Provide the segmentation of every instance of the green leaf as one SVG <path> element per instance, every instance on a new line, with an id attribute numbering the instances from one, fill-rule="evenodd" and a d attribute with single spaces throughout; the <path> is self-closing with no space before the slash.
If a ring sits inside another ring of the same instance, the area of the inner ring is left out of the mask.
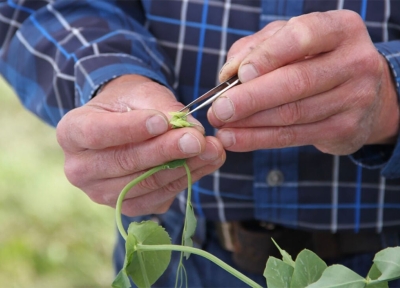
<path id="1" fill-rule="evenodd" d="M 177 118 L 181 118 L 185 116 L 187 113 L 187 111 L 181 111 L 183 112 L 176 111 L 178 112 L 169 112 L 170 115 L 173 116 L 173 119 Z"/>
<path id="2" fill-rule="evenodd" d="M 389 285 L 387 281 L 380 281 L 376 282 L 369 283 L 364 287 L 371 288 L 389 288 Z"/>
<path id="3" fill-rule="evenodd" d="M 305 249 L 300 252 L 297 257 L 295 263 L 294 271 L 292 277 L 291 283 L 291 287 L 301 288 L 306 287 L 311 284 L 317 281 L 321 276 L 323 272 L 327 267 L 326 263 L 312 251 Z"/>
<path id="4" fill-rule="evenodd" d="M 382 274 L 377 267 L 375 263 L 374 263 L 371 268 L 368 274 L 367 279 L 367 283 L 368 283 L 366 287 L 371 288 L 388 288 L 388 282 L 386 281 L 380 281 L 369 283 L 369 281 L 378 279 Z"/>
<path id="5" fill-rule="evenodd" d="M 137 250 L 132 255 L 130 263 L 128 263 L 126 269 L 127 273 L 138 287 L 147 287 L 155 283 L 158 278 L 162 275 L 168 266 L 171 258 L 171 251 L 141 251 Z M 149 245 L 154 245 L 171 244 L 170 237 L 163 227 L 152 221 L 146 221 L 139 223 L 131 223 L 128 229 L 128 240 L 130 235 L 133 235 L 138 244 Z"/>
<path id="6" fill-rule="evenodd" d="M 197 223 L 197 219 L 196 219 L 193 207 L 191 203 L 190 202 L 188 206 L 187 204 L 186 214 L 185 225 L 183 233 L 183 245 L 186 246 L 193 247 L 193 242 L 191 238 L 194 234 L 196 229 Z M 184 256 L 188 259 L 190 255 L 190 253 L 188 252 L 184 252 Z M 189 199 L 186 201 L 190 201 Z"/>
<path id="7" fill-rule="evenodd" d="M 170 121 L 171 126 L 172 124 L 172 128 L 175 128 L 190 127 L 195 125 L 191 123 L 186 120 L 187 117 L 186 116 L 187 112 L 183 111 L 185 112 L 169 112 L 170 115 L 172 115 L 172 119 Z"/>
<path id="8" fill-rule="evenodd" d="M 177 128 L 190 127 L 193 125 L 185 120 L 181 119 L 177 119 L 175 120 L 171 120 L 170 123 L 171 124 L 173 128 Z"/>
<path id="9" fill-rule="evenodd" d="M 270 256 L 268 259 L 263 275 L 266 279 L 267 284 L 268 288 L 289 288 L 290 286 L 292 276 L 294 269 L 292 266 L 277 258 Z"/>
<path id="10" fill-rule="evenodd" d="M 353 271 L 346 267 L 342 265 L 332 265 L 325 269 L 320 279 L 307 287 L 308 288 L 320 288 L 322 287 L 327 288 L 331 287 L 340 288 L 360 288 L 365 287 L 366 283 L 365 279 Z"/>
<path id="11" fill-rule="evenodd" d="M 282 261 L 286 263 L 293 267 L 295 267 L 295 263 L 292 258 L 290 254 L 289 254 L 284 250 L 280 248 L 278 244 L 277 244 L 273 238 L 271 238 L 273 242 L 280 252 L 280 253 L 282 256 Z"/>
<path id="12" fill-rule="evenodd" d="M 387 248 L 377 253 L 376 254 L 373 261 L 376 265 L 379 270 L 382 273 L 378 280 L 383 280 L 388 281 L 400 278 L 400 247 L 390 247 L 392 248 Z"/>
<path id="13" fill-rule="evenodd" d="M 117 288 L 129 288 L 131 287 L 130 283 L 126 269 L 130 264 L 133 256 L 136 250 L 136 247 L 137 241 L 134 235 L 132 234 L 128 234 L 125 244 L 126 251 L 125 255 L 123 268 L 121 270 L 117 275 L 115 279 L 112 284 L 112 287 Z"/>
<path id="14" fill-rule="evenodd" d="M 117 275 L 115 279 L 112 284 L 112 287 L 115 288 L 129 288 L 131 287 L 129 279 L 125 269 L 121 269 L 121 270 Z"/>

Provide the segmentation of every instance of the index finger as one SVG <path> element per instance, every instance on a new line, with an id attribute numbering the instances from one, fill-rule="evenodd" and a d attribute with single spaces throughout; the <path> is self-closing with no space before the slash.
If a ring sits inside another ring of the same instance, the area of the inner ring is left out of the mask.
<path id="1" fill-rule="evenodd" d="M 167 131 L 169 127 L 168 120 L 164 114 L 155 110 L 133 110 L 124 113 L 96 110 L 88 107 L 84 107 L 70 112 L 64 116 L 57 127 L 57 138 L 60 145 L 65 149 L 72 152 L 77 152 L 89 149 L 99 149 L 131 143 L 139 143 L 153 137 L 161 134 Z"/>
<path id="2" fill-rule="evenodd" d="M 342 43 L 350 34 L 352 39 L 358 37 L 357 33 L 353 33 L 360 25 L 364 25 L 360 16 L 354 12 L 341 10 L 342 11 L 331 11 L 320 13 L 313 13 L 292 18 L 288 21 L 286 25 L 279 30 L 256 48 L 243 60 L 239 68 L 238 75 L 241 82 L 243 83 L 274 70 L 287 64 L 295 61 L 302 60 L 306 57 L 315 55 L 333 50 L 343 43 Z"/>
<path id="3" fill-rule="evenodd" d="M 103 91 L 82 107 L 72 110 L 63 117 L 57 128 L 57 138 L 61 147 L 70 152 L 77 152 L 89 149 L 100 149 L 132 143 L 139 143 L 158 135 L 162 134 L 171 128 L 168 119 L 172 117 L 166 112 L 177 111 L 184 106 L 177 101 L 172 93 L 165 87 L 144 77 L 133 75 L 126 75 L 112 81 L 104 87 Z M 201 132 L 205 132 L 200 123 L 192 117 L 188 117 L 189 122 L 196 124 L 194 128 Z"/>

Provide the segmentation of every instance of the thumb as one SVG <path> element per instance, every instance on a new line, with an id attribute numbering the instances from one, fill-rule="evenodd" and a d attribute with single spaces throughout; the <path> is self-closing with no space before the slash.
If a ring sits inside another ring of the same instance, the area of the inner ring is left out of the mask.
<path id="1" fill-rule="evenodd" d="M 156 110 L 162 112 L 168 120 L 171 120 L 172 116 L 169 112 L 176 112 L 182 109 L 184 105 L 178 101 L 172 92 L 166 87 L 148 78 L 138 75 L 124 75 L 109 82 L 95 98 L 87 104 L 101 106 L 104 110 L 104 105 L 109 109 L 116 112 L 125 112 L 133 110 Z M 189 115 L 187 119 L 189 122 L 194 124 L 194 127 L 204 134 L 204 128 L 200 122 L 191 115 Z"/>

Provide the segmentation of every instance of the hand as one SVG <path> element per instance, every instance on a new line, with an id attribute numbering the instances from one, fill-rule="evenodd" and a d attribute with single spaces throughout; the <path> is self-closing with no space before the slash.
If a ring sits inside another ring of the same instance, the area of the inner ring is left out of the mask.
<path id="1" fill-rule="evenodd" d="M 221 81 L 237 73 L 242 83 L 228 91 L 214 102 L 208 113 L 209 122 L 215 127 L 220 128 L 217 135 L 226 149 L 234 151 L 247 151 L 266 148 L 278 148 L 305 145 L 313 145 L 322 152 L 340 155 L 352 154 L 365 144 L 386 143 L 394 143 L 399 129 L 399 111 L 395 87 L 386 61 L 377 51 L 370 39 L 362 19 L 354 12 L 342 10 L 322 13 L 314 13 L 293 18 L 287 22 L 274 22 L 256 34 L 239 40 L 230 49 L 227 62 L 222 69 L 220 75 Z"/>
<path id="2" fill-rule="evenodd" d="M 193 117 L 187 119 L 200 125 L 193 128 L 170 129 L 168 112 L 177 111 L 183 107 L 167 88 L 144 77 L 132 75 L 128 75 L 117 78 L 106 85 L 102 91 L 87 104 L 71 111 L 63 117 L 57 128 L 57 138 L 65 154 L 65 173 L 70 182 L 84 191 L 95 202 L 115 207 L 119 193 L 126 184 L 150 168 L 173 160 L 187 158 L 187 164 L 192 172 L 193 182 L 219 168 L 225 160 L 225 154 L 221 144 L 215 137 L 204 137 L 204 128 Z M 130 190 L 125 198 L 122 208 L 124 214 L 131 216 L 166 212 L 177 194 L 188 186 L 185 170 L 181 167 L 173 170 L 163 170 L 146 179 Z"/>

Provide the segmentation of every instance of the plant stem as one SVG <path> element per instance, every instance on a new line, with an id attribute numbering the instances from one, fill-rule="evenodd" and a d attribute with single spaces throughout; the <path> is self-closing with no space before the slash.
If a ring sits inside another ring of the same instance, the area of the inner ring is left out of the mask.
<path id="1" fill-rule="evenodd" d="M 164 251 L 162 250 L 175 251 L 186 252 L 196 254 L 205 258 L 211 261 L 247 284 L 251 287 L 261 288 L 261 286 L 257 283 L 229 265 L 210 253 L 200 249 L 192 247 L 177 245 L 149 245 L 137 244 L 137 251 Z"/>
<path id="2" fill-rule="evenodd" d="M 122 203 L 124 199 L 125 196 L 130 189 L 141 181 L 145 179 L 155 173 L 159 171 L 167 168 L 166 164 L 162 164 L 151 169 L 133 180 L 126 185 L 121 192 L 118 198 L 116 206 L 115 215 L 115 216 L 117 227 L 122 237 L 126 240 L 127 238 L 127 234 L 123 226 L 122 222 L 121 213 Z"/>
<path id="3" fill-rule="evenodd" d="M 138 253 L 138 258 L 143 277 L 145 283 L 145 287 L 150 287 L 150 283 L 147 275 L 144 263 L 143 255 L 141 251 L 137 251 Z"/>
<path id="4" fill-rule="evenodd" d="M 143 265 L 141 251 L 178 251 L 196 254 L 205 258 L 211 261 L 247 284 L 252 287 L 261 288 L 261 286 L 257 283 L 210 253 L 200 249 L 188 246 L 174 245 L 149 245 L 137 244 L 136 249 L 139 255 L 140 265 Z M 116 206 L 116 221 L 118 229 L 123 238 L 126 240 L 128 236 L 123 226 L 121 214 L 122 203 L 127 193 L 132 187 L 153 174 L 161 170 L 169 168 L 169 169 L 178 167 L 182 165 L 184 166 L 188 176 L 188 197 L 186 210 L 189 210 L 191 191 L 191 178 L 190 171 L 185 162 L 175 161 L 171 161 L 171 162 L 155 167 L 146 172 L 133 180 L 126 185 L 121 192 L 118 198 Z M 145 279 L 146 283 L 149 279 Z"/>
<path id="5" fill-rule="evenodd" d="M 185 213 L 184 228 L 184 232 L 186 232 L 188 228 L 188 216 L 187 218 L 188 213 L 191 213 L 191 206 L 192 182 L 191 173 L 189 168 L 187 164 L 185 162 L 184 167 L 186 171 L 188 184 L 187 193 L 186 208 Z M 185 233 L 182 233 L 182 241 L 181 245 L 185 245 L 184 240 Z M 187 258 L 189 257 L 188 255 Z"/>
<path id="6" fill-rule="evenodd" d="M 187 201 L 186 206 L 186 210 L 187 212 L 191 203 L 191 197 L 192 191 L 191 187 L 192 185 L 192 181 L 191 172 L 187 164 L 185 163 L 184 163 L 183 167 L 184 166 L 187 176 L 188 184 Z"/>
<path id="7" fill-rule="evenodd" d="M 188 223 L 187 218 L 189 208 L 190 210 L 191 200 L 191 187 L 192 181 L 190 169 L 186 163 L 184 163 L 184 167 L 186 172 L 188 184 L 187 197 L 186 204 L 186 208 L 184 224 L 182 236 L 181 245 L 185 245 L 185 240 L 184 242 L 185 235 L 185 231 L 187 228 Z M 178 287 L 179 277 L 180 277 L 182 283 L 182 274 L 181 270 L 183 269 L 185 271 L 185 275 L 186 275 L 186 271 L 182 262 L 184 253 L 182 251 L 180 254 L 180 258 L 176 275 L 176 278 L 175 287 Z M 187 283 L 187 275 L 185 278 Z M 185 286 L 188 287 L 188 285 Z"/>

